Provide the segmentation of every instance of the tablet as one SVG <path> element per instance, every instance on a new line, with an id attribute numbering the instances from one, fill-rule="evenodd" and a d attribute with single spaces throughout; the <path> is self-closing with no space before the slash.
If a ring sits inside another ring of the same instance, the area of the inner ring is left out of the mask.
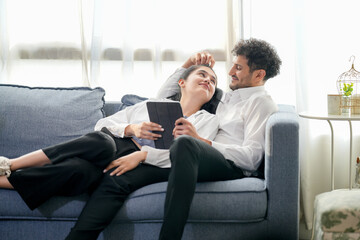
<path id="1" fill-rule="evenodd" d="M 154 131 L 154 133 L 162 134 L 162 137 L 154 141 L 156 149 L 169 149 L 174 139 L 172 133 L 175 126 L 175 121 L 183 116 L 181 106 L 179 102 L 151 102 L 147 102 L 147 107 L 150 121 L 161 125 L 164 130 L 163 132 L 158 132 Z"/>

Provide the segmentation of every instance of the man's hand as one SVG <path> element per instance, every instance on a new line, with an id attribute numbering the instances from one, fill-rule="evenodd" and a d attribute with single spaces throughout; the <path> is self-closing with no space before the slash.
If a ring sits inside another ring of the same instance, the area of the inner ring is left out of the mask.
<path id="1" fill-rule="evenodd" d="M 208 64 L 212 69 L 213 65 L 214 67 L 215 61 L 213 57 L 210 53 L 206 52 L 200 52 L 193 55 L 184 63 L 182 67 L 187 68 L 188 68 L 193 65 Z"/>
<path id="2" fill-rule="evenodd" d="M 161 138 L 161 136 L 162 135 L 153 133 L 150 131 L 164 131 L 164 130 L 161 126 L 161 125 L 151 122 L 143 122 L 139 124 L 132 124 L 128 125 L 125 129 L 125 136 L 129 137 L 131 136 L 135 136 L 138 138 L 140 138 L 152 140 L 156 140 L 159 138 Z"/>
<path id="3" fill-rule="evenodd" d="M 146 152 L 137 151 L 123 157 L 121 157 L 113 161 L 104 169 L 104 173 L 111 169 L 116 167 L 116 168 L 111 174 L 110 172 L 110 176 L 114 176 L 114 175 L 118 176 L 137 167 L 140 163 L 141 162 L 145 160 L 147 155 L 147 152 Z"/>

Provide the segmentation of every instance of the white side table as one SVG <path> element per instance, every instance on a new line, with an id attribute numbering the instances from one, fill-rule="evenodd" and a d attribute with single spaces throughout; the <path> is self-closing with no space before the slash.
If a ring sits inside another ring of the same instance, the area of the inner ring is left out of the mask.
<path id="1" fill-rule="evenodd" d="M 348 121 L 349 125 L 350 133 L 350 141 L 349 160 L 350 164 L 349 171 L 349 189 L 352 189 L 352 163 L 353 165 L 352 158 L 353 138 L 352 129 L 352 125 L 351 121 L 360 121 L 360 115 L 332 115 L 325 113 L 300 112 L 299 116 L 304 118 L 320 120 L 326 120 L 329 124 L 331 131 L 331 190 L 334 190 L 334 138 L 334 134 L 333 127 L 331 121 Z"/>
<path id="2" fill-rule="evenodd" d="M 360 115 L 330 115 L 326 113 L 320 113 L 302 112 L 298 115 L 304 118 L 320 120 L 326 120 L 329 124 L 331 131 L 331 190 L 333 191 L 323 193 L 316 196 L 314 204 L 314 216 L 312 238 L 317 240 L 324 239 L 336 239 L 339 235 L 348 237 L 352 239 L 358 239 L 360 236 L 360 232 L 358 228 L 360 213 L 357 209 L 360 209 L 360 193 L 359 189 L 352 190 L 352 148 L 353 146 L 352 121 L 360 121 Z M 350 135 L 350 147 L 349 160 L 350 164 L 349 171 L 349 190 L 344 189 L 334 190 L 334 133 L 331 121 L 346 121 L 349 123 Z M 341 220 L 341 221 L 334 221 L 330 218 L 335 224 L 328 225 L 329 216 L 339 216 L 339 214 L 349 216 L 355 216 L 354 219 L 346 218 L 350 221 L 343 221 L 342 218 L 335 220 Z M 355 232 L 348 233 L 347 230 L 354 228 Z"/>

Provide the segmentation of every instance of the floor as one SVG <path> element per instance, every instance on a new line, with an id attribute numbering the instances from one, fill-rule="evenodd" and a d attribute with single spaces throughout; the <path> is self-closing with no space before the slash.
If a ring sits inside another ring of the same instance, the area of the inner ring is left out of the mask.
<path id="1" fill-rule="evenodd" d="M 305 223 L 301 218 L 300 222 L 299 231 L 299 240 L 311 240 L 311 237 L 312 231 L 307 229 L 305 225 Z"/>

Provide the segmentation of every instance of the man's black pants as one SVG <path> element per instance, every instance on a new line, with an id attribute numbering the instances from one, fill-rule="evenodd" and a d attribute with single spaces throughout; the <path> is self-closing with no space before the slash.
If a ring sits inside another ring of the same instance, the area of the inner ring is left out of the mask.
<path id="1" fill-rule="evenodd" d="M 109 173 L 105 174 L 100 184 L 93 193 L 82 212 L 75 226 L 71 231 L 67 239 L 96 239 L 100 233 L 112 220 L 115 216 L 129 194 L 134 191 L 144 186 L 155 183 L 169 180 L 166 194 L 164 222 L 160 234 L 160 239 L 168 239 L 175 240 L 181 238 L 195 190 L 196 182 L 207 181 L 227 180 L 241 178 L 243 177 L 242 170 L 236 167 L 232 162 L 225 159 L 222 154 L 212 147 L 203 142 L 188 136 L 182 136 L 175 140 L 170 149 L 170 157 L 172 165 L 171 169 L 161 168 L 144 164 L 139 165 L 138 167 L 119 176 L 110 176 Z"/>

